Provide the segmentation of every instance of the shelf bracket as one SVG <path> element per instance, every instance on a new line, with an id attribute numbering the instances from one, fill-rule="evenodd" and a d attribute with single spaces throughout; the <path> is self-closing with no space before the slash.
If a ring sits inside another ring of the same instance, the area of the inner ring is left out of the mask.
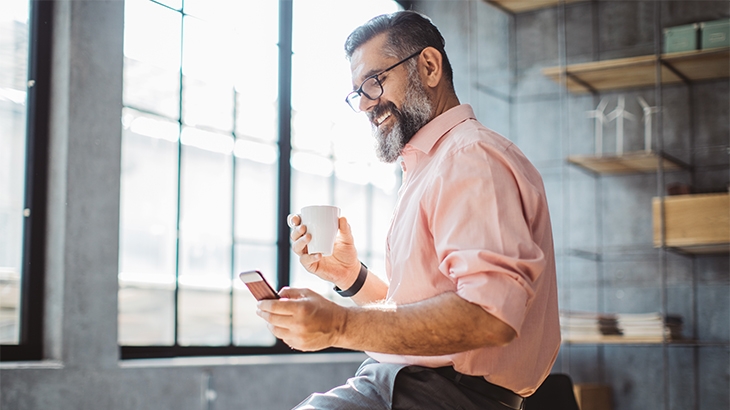
<path id="1" fill-rule="evenodd" d="M 598 95 L 600 93 L 588 83 L 584 81 L 579 77 L 566 70 L 565 72 L 566 76 L 570 78 L 573 81 L 577 83 L 594 95 Z"/>
<path id="2" fill-rule="evenodd" d="M 692 81 L 668 62 L 662 59 L 660 59 L 660 63 L 681 79 L 686 85 L 690 85 Z"/>

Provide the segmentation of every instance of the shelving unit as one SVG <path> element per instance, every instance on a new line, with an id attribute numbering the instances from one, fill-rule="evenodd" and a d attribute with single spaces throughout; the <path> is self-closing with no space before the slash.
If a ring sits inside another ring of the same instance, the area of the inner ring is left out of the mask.
<path id="1" fill-rule="evenodd" d="M 563 273 L 560 283 L 562 309 L 594 309 L 599 315 L 642 314 L 653 311 L 665 320 L 682 318 L 669 333 L 630 331 L 618 336 L 602 322 L 594 334 L 593 329 L 572 330 L 561 321 L 564 351 L 561 371 L 571 372 L 571 365 L 588 366 L 596 382 L 643 387 L 647 392 L 622 394 L 615 408 L 646 408 L 645 396 L 653 394 L 652 408 L 697 408 L 707 400 L 701 382 L 711 368 L 699 358 L 708 350 L 730 348 L 727 337 L 715 335 L 705 329 L 713 308 L 726 309 L 726 303 L 703 297 L 716 291 L 703 282 L 716 283 L 700 270 L 722 270 L 725 265 L 703 253 L 730 252 L 730 198 L 725 194 L 724 206 L 714 210 L 725 217 L 708 217 L 708 209 L 695 203 L 675 208 L 677 196 L 666 196 L 667 184 L 680 181 L 698 189 L 717 189 L 703 176 L 727 166 L 725 141 L 717 142 L 717 133 L 727 129 L 712 122 L 724 112 L 706 107 L 708 98 L 724 107 L 720 96 L 727 85 L 697 86 L 699 82 L 730 78 L 730 48 L 722 48 L 661 54 L 663 29 L 687 23 L 685 19 L 710 20 L 724 10 L 687 3 L 687 16 L 677 14 L 683 5 L 669 10 L 664 2 L 654 2 L 652 27 L 638 27 L 648 19 L 627 20 L 637 12 L 648 13 L 649 8 L 596 2 L 568 5 L 569 0 L 485 0 L 511 15 L 509 24 L 514 24 L 515 46 L 530 51 L 544 45 L 535 57 L 517 58 L 513 73 L 518 87 L 541 76 L 558 84 L 555 103 L 560 105 L 557 131 L 565 161 L 559 176 L 563 188 L 560 260 Z M 571 135 L 573 121 L 566 117 L 575 115 L 573 101 L 584 103 L 586 93 L 598 105 L 603 93 L 638 89 L 643 96 L 654 94 L 652 104 L 662 108 L 653 127 L 652 150 L 598 155 L 574 155 L 572 142 L 578 137 L 584 142 L 593 135 Z M 640 347 L 656 365 L 621 373 L 610 360 L 625 352 L 637 354 L 631 347 Z M 688 376 L 681 384 L 671 376 L 677 365 L 673 355 L 691 353 L 691 365 L 678 370 Z M 559 66 L 544 68 L 535 77 L 533 68 L 556 54 Z M 695 236 L 680 230 L 678 222 L 696 229 L 703 223 L 708 230 Z M 707 153 L 697 149 L 722 149 L 708 172 Z M 682 137 L 681 148 L 673 144 L 672 157 L 665 152 L 665 134 L 672 136 L 672 144 Z M 644 383 L 645 376 L 659 370 L 661 385 Z M 678 398 L 672 392 L 691 384 L 692 395 Z M 534 94 L 544 102 L 555 96 L 541 87 Z M 609 50 L 629 57 L 599 60 Z M 569 57 L 598 60 L 568 65 Z M 554 10 L 523 16 L 519 14 L 553 6 Z M 608 204 L 629 204 L 637 209 L 625 208 L 626 218 L 617 207 Z M 570 166 L 588 172 L 590 181 L 583 175 L 567 171 Z M 526 101 L 533 96 L 532 82 L 521 97 Z M 539 119 L 538 115 L 527 109 L 524 120 Z M 571 223 L 579 223 L 575 237 L 570 235 Z M 655 51 L 650 55 L 635 55 L 638 49 Z M 716 231 L 724 227 L 727 232 L 718 240 Z M 546 107 L 546 115 L 556 115 L 552 107 Z M 659 198 L 652 211 L 651 195 Z M 572 291 L 587 292 L 573 299 Z M 570 346 L 579 346 L 576 359 Z M 648 224 L 653 217 L 654 238 Z M 647 38 L 653 30 L 652 49 Z M 668 134 L 664 127 L 678 127 Z M 550 41 L 557 34 L 557 47 Z M 636 206 L 636 197 L 646 198 Z M 580 211 L 572 214 L 574 202 Z M 644 174 L 632 179 L 623 176 Z"/>
<path id="2" fill-rule="evenodd" d="M 715 49 L 663 54 L 659 57 L 652 55 L 617 59 L 575 64 L 564 67 L 551 67 L 541 70 L 544 75 L 559 83 L 561 74 L 565 73 L 567 89 L 573 93 L 597 92 L 631 88 L 654 86 L 657 82 L 656 75 L 656 63 L 662 64 L 661 77 L 661 84 L 670 84 L 725 78 L 730 77 L 730 48 Z"/>

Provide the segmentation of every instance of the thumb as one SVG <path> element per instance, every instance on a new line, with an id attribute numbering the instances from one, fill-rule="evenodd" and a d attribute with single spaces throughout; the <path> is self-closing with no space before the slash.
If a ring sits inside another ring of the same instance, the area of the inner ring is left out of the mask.
<path id="1" fill-rule="evenodd" d="M 282 298 L 295 299 L 299 299 L 307 297 L 309 289 L 285 287 L 280 290 L 279 294 Z"/>
<path id="2" fill-rule="evenodd" d="M 346 217 L 340 217 L 338 221 L 339 224 L 338 227 L 342 241 L 348 244 L 354 244 L 354 239 L 350 225 L 347 221 Z"/>

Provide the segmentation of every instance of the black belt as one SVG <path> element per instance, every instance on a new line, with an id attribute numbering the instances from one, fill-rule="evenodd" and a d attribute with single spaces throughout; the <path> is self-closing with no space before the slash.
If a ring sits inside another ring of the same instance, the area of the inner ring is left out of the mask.
<path id="1" fill-rule="evenodd" d="M 521 396 L 507 389 L 489 382 L 482 377 L 466 375 L 458 372 L 451 366 L 447 367 L 433 368 L 435 372 L 455 383 L 475 391 L 483 395 L 490 397 L 515 410 L 522 410 L 523 408 L 525 399 Z"/>

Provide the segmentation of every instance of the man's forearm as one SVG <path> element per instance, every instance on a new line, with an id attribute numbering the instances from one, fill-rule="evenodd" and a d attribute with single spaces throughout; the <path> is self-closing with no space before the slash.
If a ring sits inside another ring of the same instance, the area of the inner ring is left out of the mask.
<path id="1" fill-rule="evenodd" d="M 360 291 L 351 298 L 355 303 L 361 306 L 378 302 L 383 300 L 387 297 L 388 285 L 376 275 L 369 271 L 368 272 L 368 276 Z"/>
<path id="2" fill-rule="evenodd" d="M 474 349 L 479 347 L 504 345 L 515 337 L 515 332 L 511 327 L 487 312 L 481 307 L 465 300 L 451 291 L 420 302 L 404 305 L 374 305 L 347 309 L 347 318 L 341 333 L 337 338 L 334 346 L 358 350 L 404 355 L 432 356 L 450 354 Z"/>

